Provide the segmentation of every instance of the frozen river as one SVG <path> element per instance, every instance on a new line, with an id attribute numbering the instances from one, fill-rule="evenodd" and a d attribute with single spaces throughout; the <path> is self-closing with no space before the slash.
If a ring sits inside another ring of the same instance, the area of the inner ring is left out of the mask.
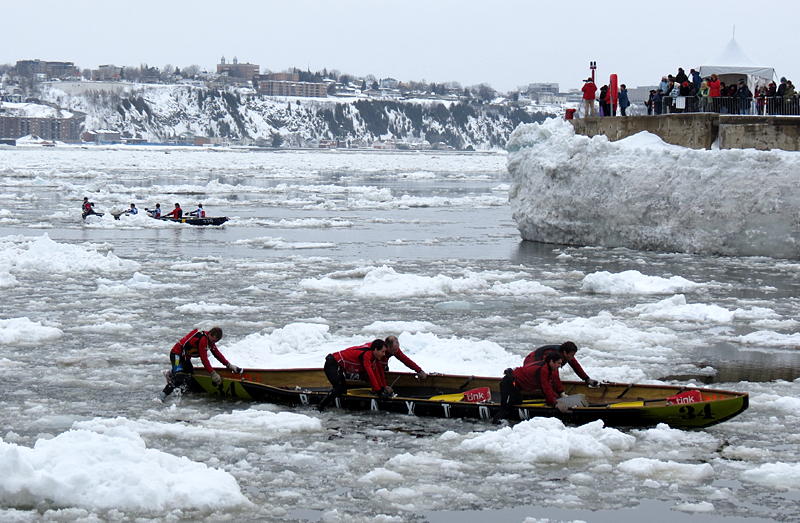
<path id="1" fill-rule="evenodd" d="M 505 154 L 424 153 L 0 147 L 0 391 L 0 521 L 195 521 L 428 522 L 433 523 L 575 521 L 800 521 L 800 338 L 798 333 L 800 262 L 762 258 L 729 258 L 522 243 L 510 213 Z M 321 367 L 326 353 L 395 333 L 405 352 L 427 371 L 498 376 L 537 346 L 573 339 L 579 347 L 578 359 L 592 377 L 609 381 L 694 384 L 750 392 L 751 409 L 731 421 L 697 432 L 658 428 L 622 431 L 595 425 L 571 427 L 546 419 L 499 427 L 473 421 L 285 408 L 210 397 L 173 394 L 163 406 L 151 401 L 163 384 L 169 348 L 190 329 L 218 325 L 226 332 L 219 349 L 236 365 L 247 367 Z M 201 201 L 209 214 L 229 217 L 225 226 L 203 228 L 152 221 L 145 216 L 80 220 L 80 202 L 88 195 L 99 212 L 180 204 L 187 211 Z"/>

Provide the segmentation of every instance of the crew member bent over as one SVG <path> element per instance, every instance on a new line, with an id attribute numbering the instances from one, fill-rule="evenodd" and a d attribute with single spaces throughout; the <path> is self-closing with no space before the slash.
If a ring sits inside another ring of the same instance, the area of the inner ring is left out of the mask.
<path id="1" fill-rule="evenodd" d="M 598 386 L 598 381 L 590 378 L 575 358 L 578 348 L 575 343 L 568 341 L 558 345 L 548 345 L 540 347 L 533 351 L 524 359 L 523 366 L 532 363 L 543 361 L 547 354 L 555 351 L 560 353 L 562 357 L 562 367 L 568 363 L 578 376 L 578 377 L 591 386 Z"/>
<path id="2" fill-rule="evenodd" d="M 384 360 L 386 353 L 386 346 L 383 340 L 376 339 L 368 346 L 351 347 L 336 353 L 329 354 L 325 360 L 324 371 L 333 388 L 318 405 L 317 409 L 321 412 L 338 397 L 347 392 L 347 375 L 360 374 L 365 373 L 373 391 L 377 393 L 380 399 L 388 399 L 393 393 L 392 388 L 386 385 L 384 371 Z"/>
<path id="3" fill-rule="evenodd" d="M 219 362 L 226 366 L 229 371 L 238 374 L 242 374 L 242 369 L 229 363 L 222 353 L 217 348 L 215 344 L 223 338 L 222 328 L 214 327 L 208 331 L 193 330 L 176 343 L 170 352 L 171 370 L 165 373 L 168 383 L 154 400 L 161 403 L 178 387 L 184 387 L 189 381 L 194 369 L 190 358 L 199 357 L 206 371 L 211 375 L 212 383 L 216 386 L 221 385 L 222 379 L 211 365 L 208 356 L 209 350 Z"/>
<path id="4" fill-rule="evenodd" d="M 388 362 L 391 357 L 395 357 L 407 367 L 415 372 L 420 380 L 425 380 L 428 374 L 418 365 L 400 350 L 400 346 L 398 338 L 393 335 L 389 335 L 384 341 L 386 345 L 386 356 L 384 357 L 385 369 L 388 370 Z"/>
<path id="5" fill-rule="evenodd" d="M 522 392 L 541 391 L 544 396 L 546 405 L 555 408 L 560 412 L 565 413 L 569 410 L 564 404 L 556 401 L 565 395 L 559 375 L 559 369 L 562 365 L 563 359 L 558 351 L 552 351 L 546 355 L 543 361 L 529 364 L 513 369 L 506 369 L 505 374 L 499 385 L 501 397 L 501 409 L 494 415 L 493 422 L 498 423 L 502 419 L 506 418 L 514 405 L 520 405 L 522 401 Z"/>

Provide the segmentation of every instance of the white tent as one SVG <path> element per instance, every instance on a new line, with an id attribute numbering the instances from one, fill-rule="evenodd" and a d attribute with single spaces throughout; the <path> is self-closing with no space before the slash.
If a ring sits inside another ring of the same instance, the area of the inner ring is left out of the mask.
<path id="1" fill-rule="evenodd" d="M 774 68 L 764 66 L 755 62 L 745 55 L 733 37 L 720 55 L 714 60 L 710 61 L 710 65 L 702 65 L 699 70 L 701 77 L 705 78 L 716 73 L 725 84 L 735 83 L 742 78 L 746 78 L 751 89 L 757 84 L 766 84 L 775 78 Z"/>

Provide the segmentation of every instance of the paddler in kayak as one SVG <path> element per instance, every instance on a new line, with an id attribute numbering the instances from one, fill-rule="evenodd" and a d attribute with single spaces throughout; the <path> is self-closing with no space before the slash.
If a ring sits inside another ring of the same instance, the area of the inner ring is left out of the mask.
<path id="1" fill-rule="evenodd" d="M 222 328 L 214 327 L 208 331 L 193 330 L 176 343 L 170 352 L 171 370 L 164 373 L 168 383 L 163 390 L 153 400 L 161 403 L 178 387 L 182 387 L 188 383 L 193 372 L 193 366 L 190 358 L 199 357 L 206 371 L 211 375 L 212 383 L 216 386 L 221 385 L 222 379 L 212 367 L 208 358 L 209 350 L 219 362 L 226 366 L 229 371 L 238 374 L 242 374 L 242 369 L 228 362 L 222 353 L 217 349 L 216 345 L 223 337 Z"/>
<path id="2" fill-rule="evenodd" d="M 330 354 L 325 358 L 324 371 L 333 388 L 318 405 L 317 409 L 321 412 L 338 397 L 347 392 L 347 375 L 354 375 L 366 374 L 372 388 L 373 392 L 377 393 L 380 399 L 389 399 L 393 392 L 392 388 L 386 385 L 384 371 L 384 358 L 386 354 L 386 346 L 384 340 L 376 339 L 368 346 L 361 346 L 351 347 L 335 353 Z"/>
<path id="3" fill-rule="evenodd" d="M 415 372 L 421 381 L 427 378 L 427 373 L 422 370 L 422 368 L 413 361 L 400 350 L 399 339 L 395 336 L 392 335 L 387 337 L 384 341 L 386 345 L 386 355 L 383 361 L 386 365 L 386 370 L 388 370 L 388 361 L 393 355 L 407 367 Z"/>
<path id="4" fill-rule="evenodd" d="M 191 216 L 197 218 L 205 218 L 206 215 L 204 210 L 203 207 L 202 203 L 198 203 L 198 208 L 195 210 L 187 213 L 188 216 Z"/>
<path id="5" fill-rule="evenodd" d="M 523 366 L 532 363 L 543 361 L 546 355 L 555 351 L 559 352 L 562 357 L 562 367 L 568 363 L 578 376 L 581 379 L 590 386 L 594 387 L 598 385 L 598 381 L 590 378 L 575 358 L 578 348 L 575 343 L 568 341 L 558 345 L 548 345 L 540 347 L 535 350 L 528 355 L 523 362 Z"/>
<path id="6" fill-rule="evenodd" d="M 102 214 L 94 211 L 94 202 L 89 201 L 88 197 L 84 197 L 82 207 L 82 216 L 84 219 L 89 215 L 97 215 L 102 216 Z"/>
<path id="7" fill-rule="evenodd" d="M 161 217 L 161 212 L 160 203 L 157 203 L 154 209 L 149 209 L 145 208 L 145 210 L 150 217 L 156 219 L 162 218 Z"/>
<path id="8" fill-rule="evenodd" d="M 183 210 L 181 208 L 179 203 L 175 203 L 175 208 L 170 212 L 165 215 L 167 217 L 171 217 L 175 219 L 181 219 L 183 214 Z"/>
<path id="9" fill-rule="evenodd" d="M 559 375 L 559 370 L 563 363 L 563 359 L 558 351 L 551 351 L 545 357 L 543 361 L 532 363 L 513 369 L 506 369 L 505 374 L 499 385 L 501 397 L 501 409 L 494 415 L 493 422 L 497 423 L 508 416 L 511 408 L 522 403 L 522 392 L 542 392 L 547 406 L 555 408 L 560 412 L 564 413 L 568 411 L 566 405 L 557 401 L 559 397 L 566 396 Z"/>

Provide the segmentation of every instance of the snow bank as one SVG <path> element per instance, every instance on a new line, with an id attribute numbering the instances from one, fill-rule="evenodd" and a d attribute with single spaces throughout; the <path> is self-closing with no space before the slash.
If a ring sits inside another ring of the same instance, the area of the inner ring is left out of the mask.
<path id="1" fill-rule="evenodd" d="M 755 483 L 763 487 L 769 487 L 783 490 L 788 489 L 800 489 L 800 464 L 794 463 L 767 463 L 757 468 L 744 471 L 741 476 L 743 480 Z"/>
<path id="2" fill-rule="evenodd" d="M 713 478 L 714 476 L 714 471 L 711 465 L 707 463 L 703 464 L 687 464 L 640 457 L 620 463 L 618 467 L 621 472 L 641 478 L 668 481 L 682 481 L 697 482 Z"/>
<path id="3" fill-rule="evenodd" d="M 89 272 L 114 271 L 134 271 L 140 268 L 140 264 L 134 261 L 121 259 L 110 252 L 104 255 L 91 246 L 64 244 L 52 241 L 46 233 L 40 237 L 32 238 L 19 236 L 0 238 L 0 281 L 3 281 L 3 267 L 7 267 L 7 272 L 16 272 L 27 271 L 50 274 L 65 274 Z"/>
<path id="4" fill-rule="evenodd" d="M 104 435 L 85 430 L 71 430 L 49 440 L 39 440 L 30 448 L 0 441 L 0 502 L 13 507 L 29 507 L 42 502 L 49 502 L 58 507 L 79 507 L 87 509 L 118 510 L 148 513 L 191 509 L 207 511 L 249 506 L 250 502 L 243 496 L 233 476 L 224 471 L 153 449 L 147 449 L 140 435 L 121 427 Z"/>
<path id="5" fill-rule="evenodd" d="M 684 295 L 678 294 L 674 296 L 652 304 L 642 304 L 624 310 L 623 312 L 635 315 L 642 319 L 654 321 L 681 321 L 703 323 L 730 323 L 737 319 L 757 320 L 762 319 L 777 319 L 781 317 L 774 310 L 762 307 L 754 307 L 748 310 L 739 308 L 731 310 L 715 305 L 711 305 L 700 303 L 688 304 Z"/>
<path id="6" fill-rule="evenodd" d="M 585 292 L 603 294 L 639 294 L 643 295 L 656 294 L 670 294 L 680 292 L 690 292 L 703 285 L 691 281 L 679 276 L 672 276 L 668 278 L 653 276 L 646 276 L 635 270 L 628 270 L 621 273 L 611 273 L 607 271 L 602 271 L 586 275 L 583 280 L 581 290 Z"/>
<path id="7" fill-rule="evenodd" d="M 25 344 L 35 344 L 60 338 L 64 334 L 60 329 L 52 327 L 44 326 L 39 322 L 33 322 L 26 317 L 21 317 L 2 320 L 0 320 L 0 345 Z"/>
<path id="8" fill-rule="evenodd" d="M 519 280 L 509 282 L 499 281 L 504 276 L 493 274 L 479 274 L 468 270 L 463 277 L 452 277 L 444 275 L 424 276 L 397 273 L 393 268 L 385 266 L 379 267 L 368 267 L 342 274 L 333 274 L 317 279 L 305 279 L 300 281 L 300 286 L 307 291 L 337 294 L 351 294 L 357 297 L 367 297 L 372 298 L 384 296 L 399 298 L 434 296 L 446 296 L 462 293 L 481 293 L 502 296 L 523 296 L 533 294 L 558 294 L 555 289 L 533 281 Z"/>
<path id="9" fill-rule="evenodd" d="M 632 450 L 636 438 L 612 428 L 604 428 L 602 421 L 592 422 L 578 427 L 568 428 L 558 419 L 550 418 L 535 418 L 494 432 L 486 432 L 461 442 L 459 448 L 469 452 L 480 452 L 494 455 L 506 461 L 532 463 L 565 463 L 572 459 L 603 459 L 611 457 L 614 452 Z"/>
<path id="10" fill-rule="evenodd" d="M 800 167 L 800 154 L 786 151 L 726 150 L 696 150 L 668 145 L 656 139 L 645 139 L 639 135 L 612 143 L 604 136 L 587 137 L 575 134 L 571 123 L 552 118 L 541 124 L 520 125 L 512 134 L 508 146 L 508 169 L 513 179 L 509 195 L 515 220 L 523 239 L 540 242 L 729 255 L 759 255 L 796 259 L 800 254 L 800 229 L 795 225 L 800 203 L 795 177 Z"/>
<path id="11" fill-rule="evenodd" d="M 101 434 L 112 435 L 121 430 L 130 431 L 145 437 L 188 438 L 199 442 L 204 441 L 216 442 L 223 440 L 229 443 L 246 444 L 272 438 L 279 438 L 292 433 L 303 433 L 320 432 L 324 430 L 319 419 L 300 414 L 285 412 L 272 412 L 273 405 L 259 405 L 249 409 L 213 416 L 199 425 L 183 426 L 179 424 L 158 422 L 143 419 L 133 420 L 122 417 L 112 418 L 98 418 L 73 423 L 73 428 L 93 431 Z"/>

